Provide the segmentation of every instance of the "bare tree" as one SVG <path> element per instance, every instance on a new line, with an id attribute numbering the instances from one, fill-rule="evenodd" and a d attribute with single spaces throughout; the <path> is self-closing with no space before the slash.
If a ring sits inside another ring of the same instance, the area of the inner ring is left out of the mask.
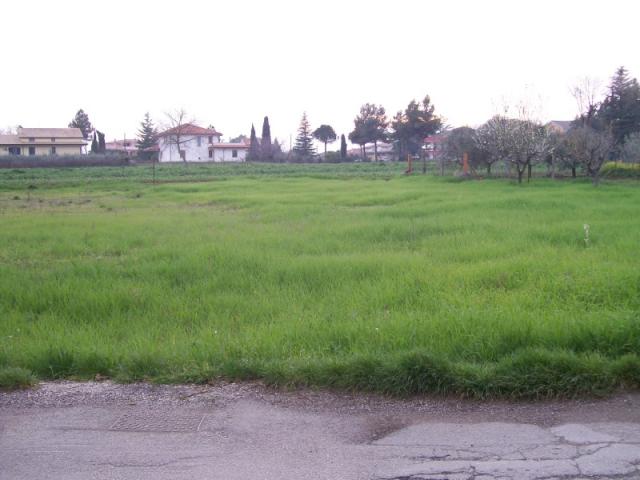
<path id="1" fill-rule="evenodd" d="M 515 119 L 511 129 L 512 154 L 510 158 L 517 170 L 518 176 L 518 182 L 522 184 L 522 179 L 525 169 L 527 173 L 528 182 L 531 179 L 532 167 L 535 163 L 542 161 L 546 156 L 550 147 L 549 135 L 546 129 L 540 123 L 527 119 Z"/>
<path id="2" fill-rule="evenodd" d="M 7 126 L 6 128 L 2 129 L 0 127 L 0 134 L 7 135 L 13 135 L 17 134 L 18 128 L 21 128 L 18 126 Z"/>
<path id="3" fill-rule="evenodd" d="M 598 185 L 600 179 L 599 174 L 602 166 L 608 157 L 614 143 L 613 136 L 609 131 L 601 132 L 587 126 L 581 126 L 573 129 L 568 132 L 566 137 L 567 147 L 570 156 L 582 164 L 586 172 L 592 179 L 593 185 Z"/>
<path id="4" fill-rule="evenodd" d="M 165 142 L 169 147 L 170 162 L 171 160 L 171 154 L 174 146 L 178 153 L 181 160 L 186 164 L 187 164 L 185 151 L 181 147 L 189 141 L 189 139 L 185 137 L 185 133 L 190 125 L 196 122 L 192 117 L 188 117 L 187 113 L 183 107 L 170 112 L 165 113 L 166 118 L 165 131 L 161 135 L 164 139 Z"/>
<path id="5" fill-rule="evenodd" d="M 585 76 L 576 83 L 570 90 L 571 94 L 575 99 L 578 110 L 578 118 L 581 126 L 593 126 L 593 121 L 597 112 L 599 104 L 598 98 L 600 97 L 601 83 L 599 80 Z"/>

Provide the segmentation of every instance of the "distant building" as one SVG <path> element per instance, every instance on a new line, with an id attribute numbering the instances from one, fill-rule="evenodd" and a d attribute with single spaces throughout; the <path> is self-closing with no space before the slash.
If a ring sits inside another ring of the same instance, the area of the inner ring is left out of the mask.
<path id="1" fill-rule="evenodd" d="M 546 124 L 547 128 L 557 133 L 561 133 L 562 134 L 567 133 L 570 129 L 573 123 L 572 121 L 562 121 L 552 120 Z"/>
<path id="2" fill-rule="evenodd" d="M 222 134 L 211 128 L 203 128 L 193 124 L 184 124 L 158 134 L 158 149 L 160 162 L 178 162 L 182 161 L 195 162 L 204 162 L 245 161 L 249 145 L 244 143 L 221 143 Z"/>
<path id="3" fill-rule="evenodd" d="M 441 157 L 440 155 L 444 154 L 445 143 L 447 137 L 447 133 L 443 133 L 439 134 L 431 135 L 424 138 L 424 145 L 426 157 L 429 160 L 434 160 Z"/>
<path id="4" fill-rule="evenodd" d="M 114 140 L 110 142 L 105 142 L 105 150 L 109 153 L 119 153 L 124 154 L 128 156 L 133 156 L 138 154 L 137 145 L 137 139 L 125 139 L 120 140 Z"/>
<path id="5" fill-rule="evenodd" d="M 377 142 L 377 149 L 378 161 L 387 161 L 394 160 L 397 156 L 396 150 L 394 144 L 383 142 Z M 352 148 L 347 151 L 347 156 L 352 157 L 361 158 L 366 161 L 373 161 L 375 157 L 375 148 L 372 142 L 365 145 L 364 154 L 365 158 L 363 158 L 363 151 L 362 147 Z"/>
<path id="6" fill-rule="evenodd" d="M 76 128 L 24 128 L 18 127 L 16 135 L 0 135 L 0 155 L 78 155 L 84 153 L 87 142 L 85 140 L 80 129 Z"/>
<path id="7" fill-rule="evenodd" d="M 228 161 L 239 161 L 241 162 L 246 160 L 246 155 L 249 149 L 249 145 L 246 143 L 215 143 L 209 147 L 209 161 L 221 162 Z"/>

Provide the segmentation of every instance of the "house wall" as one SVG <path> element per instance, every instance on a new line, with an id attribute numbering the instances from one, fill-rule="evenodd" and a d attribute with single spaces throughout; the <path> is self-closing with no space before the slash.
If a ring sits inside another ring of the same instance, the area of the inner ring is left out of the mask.
<path id="1" fill-rule="evenodd" d="M 203 136 L 181 136 L 180 141 L 180 150 L 184 150 L 187 162 L 204 162 L 211 161 L 209 158 L 209 136 L 205 135 Z M 160 149 L 159 162 L 178 162 L 182 161 L 178 151 L 178 146 L 166 137 L 161 137 L 158 144 Z M 212 144 L 219 143 L 220 139 L 218 136 L 212 136 Z M 200 140 L 200 145 L 198 145 L 198 137 Z M 173 142 L 177 141 L 174 136 Z"/>
<path id="2" fill-rule="evenodd" d="M 21 155 L 25 156 L 29 156 L 29 147 L 35 147 L 35 155 L 52 155 L 51 148 L 54 145 L 48 144 L 49 145 L 26 144 L 22 143 L 14 146 L 21 148 Z M 80 155 L 82 152 L 82 147 L 78 145 L 64 145 L 56 143 L 55 145 L 56 149 L 56 155 Z M 0 148 L 0 155 L 9 155 L 9 145 L 2 145 Z"/>
<path id="3" fill-rule="evenodd" d="M 217 148 L 219 149 L 213 148 L 213 158 L 209 158 L 208 161 L 221 162 L 242 162 L 246 161 L 246 157 L 248 149 L 245 148 L 241 149 Z M 233 159 L 233 150 L 237 150 L 237 157 Z"/>

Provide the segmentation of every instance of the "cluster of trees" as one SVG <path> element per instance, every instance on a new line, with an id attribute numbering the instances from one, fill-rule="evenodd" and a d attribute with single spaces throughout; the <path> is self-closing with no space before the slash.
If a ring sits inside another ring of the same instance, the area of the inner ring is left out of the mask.
<path id="1" fill-rule="evenodd" d="M 520 183 L 526 171 L 530 179 L 532 167 L 537 164 L 546 165 L 552 178 L 558 168 L 570 169 L 574 178 L 579 167 L 597 184 L 601 168 L 607 160 L 640 161 L 640 86 L 635 78 L 630 78 L 625 68 L 620 66 L 612 79 L 604 99 L 598 102 L 597 85 L 588 79 L 574 88 L 572 92 L 578 104 L 578 114 L 568 131 L 564 132 L 550 128 L 532 119 L 525 107 L 520 106 L 515 117 L 496 115 L 476 130 L 464 126 L 447 132 L 441 159 L 461 162 L 463 151 L 468 154 L 472 168 L 486 167 L 487 174 L 491 174 L 491 165 L 504 160 L 508 170 L 515 169 Z"/>
<path id="2" fill-rule="evenodd" d="M 74 117 L 68 125 L 71 128 L 76 128 L 80 129 L 84 139 L 88 141 L 91 137 L 91 143 L 90 152 L 94 154 L 105 154 L 106 152 L 105 134 L 102 132 L 94 128 L 91 123 L 88 115 L 83 109 L 79 109 Z"/>
<path id="3" fill-rule="evenodd" d="M 496 115 L 482 125 L 476 130 L 466 127 L 457 128 L 448 133 L 441 156 L 442 161 L 462 162 L 462 154 L 467 152 L 471 169 L 486 167 L 486 172 L 490 176 L 492 165 L 503 160 L 509 173 L 514 168 L 520 184 L 525 174 L 530 178 L 533 167 L 538 164 L 546 164 L 553 177 L 558 167 L 570 168 L 575 176 L 577 167 L 582 167 L 587 174 L 592 177 L 594 184 L 598 182 L 600 169 L 609 156 L 614 143 L 613 138 L 609 131 L 598 131 L 586 125 L 575 125 L 566 133 L 560 132 L 529 118 L 524 107 L 516 118 L 511 118 L 505 115 Z"/>
<path id="4" fill-rule="evenodd" d="M 106 149 L 105 134 L 94 128 L 87 113 L 81 108 L 68 125 L 71 128 L 76 128 L 80 129 L 85 140 L 91 140 L 90 152 L 94 154 L 106 154 Z M 156 144 L 157 129 L 148 112 L 140 123 L 140 127 L 137 133 L 137 140 L 136 145 L 138 152 L 138 157 L 144 159 L 150 159 L 153 153 L 146 150 Z"/>
<path id="5" fill-rule="evenodd" d="M 327 150 L 327 145 L 336 141 L 338 137 L 333 127 L 327 124 L 322 124 L 313 131 L 306 113 L 304 111 L 297 133 L 295 143 L 292 148 L 288 159 L 289 161 L 304 162 L 312 162 L 321 160 L 314 145 L 314 139 L 320 142 L 324 145 L 324 149 L 323 160 L 344 161 L 347 159 L 347 150 L 346 139 L 344 135 L 340 136 L 341 147 L 338 155 L 333 154 L 329 156 Z"/>
<path id="6" fill-rule="evenodd" d="M 262 135 L 258 140 L 254 126 L 252 123 L 249 141 L 249 150 L 247 156 L 247 160 L 252 161 L 274 162 L 279 162 L 283 160 L 282 155 L 282 148 L 277 138 L 271 139 L 271 129 L 268 116 L 265 116 L 263 120 Z M 242 142 L 246 138 L 243 134 L 230 141 L 235 142 Z"/>
<path id="7" fill-rule="evenodd" d="M 390 121 L 383 106 L 368 103 L 362 106 L 359 113 L 354 120 L 354 130 L 348 134 L 351 142 L 360 145 L 362 157 L 367 159 L 366 144 L 374 144 L 374 160 L 378 161 L 378 142 L 392 143 L 399 159 L 403 158 L 407 155 L 415 155 L 419 154 L 424 144 L 424 138 L 438 132 L 442 127 L 442 119 L 435 114 L 435 108 L 427 94 L 422 101 L 412 100 L 404 111 L 398 112 Z"/>

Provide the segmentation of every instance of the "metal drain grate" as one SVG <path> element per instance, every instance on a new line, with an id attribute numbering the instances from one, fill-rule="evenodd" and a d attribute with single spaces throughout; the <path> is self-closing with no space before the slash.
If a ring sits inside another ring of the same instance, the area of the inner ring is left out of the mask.
<path id="1" fill-rule="evenodd" d="M 174 414 L 170 412 L 162 413 L 157 412 L 141 413 L 136 412 L 134 413 L 127 413 L 118 418 L 108 430 L 115 431 L 144 432 L 195 432 L 199 430 L 200 425 L 204 419 L 204 416 L 200 414 Z"/>

